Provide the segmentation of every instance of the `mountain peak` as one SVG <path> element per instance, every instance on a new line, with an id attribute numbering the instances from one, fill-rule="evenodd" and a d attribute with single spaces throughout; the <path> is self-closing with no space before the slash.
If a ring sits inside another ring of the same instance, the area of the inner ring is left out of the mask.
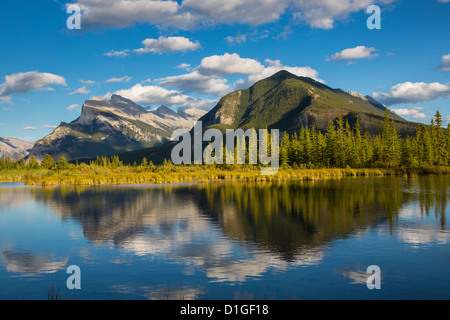
<path id="1" fill-rule="evenodd" d="M 111 96 L 110 103 L 114 104 L 115 103 L 123 103 L 135 105 L 135 103 L 134 102 L 119 95 L 114 94 Z"/>
<path id="2" fill-rule="evenodd" d="M 356 97 L 362 99 L 362 100 L 367 101 L 368 99 L 366 97 L 359 93 L 355 91 L 350 91 L 348 92 L 351 96 Z"/>
<path id="3" fill-rule="evenodd" d="M 152 112 L 160 117 L 165 118 L 168 116 L 177 116 L 177 113 L 171 109 L 164 105 L 161 106 Z"/>
<path id="4" fill-rule="evenodd" d="M 298 79 L 298 76 L 295 75 L 285 70 L 281 70 L 270 77 L 269 79 L 281 81 L 283 81 L 287 79 L 293 78 Z"/>

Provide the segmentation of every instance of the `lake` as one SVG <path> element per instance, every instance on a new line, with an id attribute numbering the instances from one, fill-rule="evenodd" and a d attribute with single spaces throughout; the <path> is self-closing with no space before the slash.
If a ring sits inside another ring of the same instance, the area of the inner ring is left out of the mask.
<path id="1" fill-rule="evenodd" d="M 90 299 L 135 299 L 174 300 L 203 299 L 227 300 L 356 299 L 450 299 L 450 248 L 449 217 L 450 176 L 424 176 L 417 178 L 402 178 L 398 177 L 349 179 L 335 181 L 266 183 L 241 183 L 80 187 L 28 187 L 21 184 L 0 184 L 0 299 Z M 81 290 L 69 290 L 66 285 L 67 268 L 73 264 L 81 269 Z M 373 265 L 379 266 L 381 273 L 381 289 L 369 290 L 366 283 L 370 275 L 366 269 Z"/>

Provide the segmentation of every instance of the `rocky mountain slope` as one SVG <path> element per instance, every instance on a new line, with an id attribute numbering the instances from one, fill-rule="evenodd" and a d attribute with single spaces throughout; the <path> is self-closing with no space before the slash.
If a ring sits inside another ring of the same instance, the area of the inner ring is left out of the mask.
<path id="1" fill-rule="evenodd" d="M 0 137 L 0 158 L 4 158 L 8 157 L 13 160 L 18 160 L 27 156 L 30 150 L 33 146 L 33 143 L 28 142 L 18 139 L 14 138 Z"/>
<path id="2" fill-rule="evenodd" d="M 123 152 L 157 146 L 169 141 L 173 131 L 178 128 L 190 129 L 200 117 L 207 112 L 193 108 L 189 108 L 175 112 L 164 106 L 153 111 L 149 111 L 129 100 L 114 94 L 109 102 L 99 98 L 94 98 L 85 102 L 82 108 L 81 117 L 70 123 L 61 123 L 51 134 L 36 142 L 28 157 L 34 156 L 37 160 L 41 160 L 47 153 L 56 159 L 64 156 L 69 160 L 85 158 L 93 158 L 104 155 L 111 155 Z"/>
<path id="3" fill-rule="evenodd" d="M 364 96 L 356 92 L 349 92 L 339 89 L 333 89 L 312 79 L 296 76 L 286 71 L 280 71 L 274 75 L 258 82 L 248 89 L 235 91 L 222 98 L 214 109 L 200 119 L 203 123 L 204 128 L 213 127 L 221 129 L 252 128 L 258 129 L 263 128 L 274 128 L 291 133 L 298 132 L 302 125 L 306 127 L 316 127 L 324 131 L 329 121 L 334 120 L 341 114 L 352 124 L 358 120 L 363 128 L 367 127 L 370 133 L 374 135 L 379 134 L 382 129 L 383 118 L 386 107 L 368 96 Z M 396 121 L 400 133 L 409 133 L 414 132 L 416 125 L 408 122 L 392 112 L 390 116 Z"/>

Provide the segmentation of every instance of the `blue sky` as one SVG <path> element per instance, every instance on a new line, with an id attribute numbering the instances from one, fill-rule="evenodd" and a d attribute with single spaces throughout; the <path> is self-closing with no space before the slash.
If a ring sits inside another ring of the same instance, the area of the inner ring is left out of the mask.
<path id="1" fill-rule="evenodd" d="M 174 108 L 193 106 L 207 109 L 212 107 L 221 96 L 236 89 L 250 86 L 254 82 L 283 69 L 321 81 L 332 87 L 371 95 L 409 120 L 428 122 L 437 110 L 450 122 L 450 0 L 332 0 L 309 1 L 305 0 L 185 0 L 181 1 L 129 0 L 102 0 L 52 1 L 15 0 L 0 9 L 0 135 L 34 141 L 50 133 L 61 121 L 70 122 L 78 118 L 83 102 L 95 96 L 108 98 L 112 93 L 118 93 L 142 105 L 152 107 L 164 104 Z M 71 15 L 65 12 L 68 4 L 76 4 L 81 10 L 81 30 L 68 30 L 66 22 Z M 374 3 L 381 8 L 381 30 L 368 30 L 366 22 L 370 15 L 365 10 Z"/>

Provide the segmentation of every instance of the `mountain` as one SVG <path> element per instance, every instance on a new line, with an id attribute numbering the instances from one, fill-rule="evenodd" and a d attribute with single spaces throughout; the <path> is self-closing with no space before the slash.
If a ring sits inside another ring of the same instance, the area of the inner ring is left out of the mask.
<path id="1" fill-rule="evenodd" d="M 179 128 L 191 129 L 196 121 L 207 112 L 193 108 L 180 109 L 177 113 L 165 106 L 149 111 L 133 102 L 118 95 L 113 95 L 109 101 L 99 98 L 94 98 L 85 102 L 82 107 L 82 112 L 79 118 L 70 123 L 61 123 L 51 134 L 36 142 L 28 157 L 34 156 L 38 161 L 48 154 L 57 159 L 64 155 L 69 161 L 83 158 L 95 158 L 104 155 L 113 155 L 118 153 L 157 146 L 169 141 L 174 130 Z"/>
<path id="2" fill-rule="evenodd" d="M 27 156 L 30 150 L 33 146 L 33 143 L 28 142 L 24 141 L 14 138 L 0 137 L 0 158 L 4 158 L 8 157 L 13 160 L 18 160 Z"/>
<path id="3" fill-rule="evenodd" d="M 229 94 L 222 98 L 214 109 L 199 120 L 203 122 L 204 129 L 214 127 L 222 130 L 240 128 L 244 129 L 253 128 L 257 129 L 266 128 L 274 128 L 291 133 L 298 132 L 302 125 L 306 127 L 317 127 L 324 132 L 329 120 L 335 120 L 340 114 L 349 121 L 352 126 L 358 119 L 363 128 L 366 127 L 372 135 L 381 133 L 384 114 L 386 107 L 379 103 L 369 96 L 365 97 L 357 92 L 347 92 L 341 89 L 333 89 L 312 79 L 296 76 L 286 71 L 280 71 L 269 78 L 259 81 L 249 88 L 244 90 L 238 90 Z M 414 131 L 416 126 L 393 113 L 389 115 L 395 120 L 401 133 L 409 133 Z"/>
<path id="4" fill-rule="evenodd" d="M 248 128 L 262 129 L 266 128 L 275 129 L 292 134 L 300 131 L 301 127 L 316 127 L 324 132 L 330 120 L 336 120 L 340 114 L 353 126 L 358 120 L 362 128 L 367 128 L 371 135 L 375 136 L 381 133 L 384 120 L 384 115 L 386 107 L 369 96 L 364 96 L 354 91 L 348 92 L 341 89 L 333 89 L 310 78 L 296 76 L 286 71 L 280 71 L 272 76 L 257 82 L 248 89 L 235 91 L 223 97 L 213 109 L 199 119 L 203 125 L 203 130 L 210 128 L 217 128 L 223 132 L 227 129 Z M 141 161 L 144 156 L 155 163 L 159 163 L 170 156 L 174 143 L 169 143 L 158 147 L 119 154 L 120 158 L 125 162 L 131 163 Z M 395 122 L 398 131 L 401 136 L 414 135 L 417 124 L 405 120 L 390 111 L 390 116 Z"/>

